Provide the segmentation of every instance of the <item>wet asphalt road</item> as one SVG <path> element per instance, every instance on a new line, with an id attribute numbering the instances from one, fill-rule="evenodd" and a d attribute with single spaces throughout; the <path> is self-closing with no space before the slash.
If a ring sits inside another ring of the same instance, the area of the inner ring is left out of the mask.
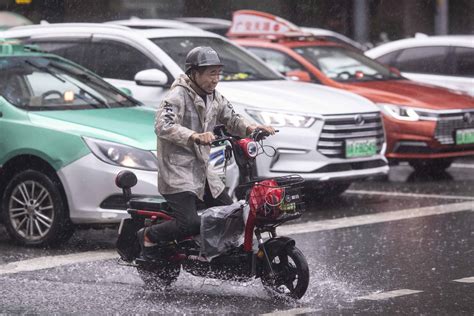
<path id="1" fill-rule="evenodd" d="M 20 264 L 29 259 L 93 251 L 113 252 L 115 229 L 78 231 L 70 241 L 59 249 L 20 248 L 10 244 L 0 225 L 0 313 L 38 313 L 42 314 L 59 313 L 103 314 L 108 313 L 215 313 L 245 313 L 260 314 L 287 311 L 291 313 L 354 315 L 406 314 L 415 315 L 474 315 L 474 159 L 459 160 L 444 174 L 434 178 L 414 174 L 410 167 L 403 165 L 392 168 L 388 179 L 355 183 L 338 200 L 310 202 L 305 216 L 291 224 L 326 223 L 331 220 L 335 226 L 292 236 L 309 261 L 311 277 L 310 286 L 305 296 L 298 302 L 276 301 L 268 298 L 258 279 L 247 283 L 226 282 L 196 277 L 182 272 L 177 282 L 165 293 L 157 293 L 144 289 L 142 282 L 134 268 L 117 265 L 115 258 L 85 262 L 75 262 L 50 268 L 5 274 L 6 264 Z M 405 217 L 393 221 L 383 217 L 392 213 L 411 214 L 403 210 L 435 210 L 429 216 Z M 356 219 L 362 217 L 373 221 L 364 225 L 357 224 Z"/>

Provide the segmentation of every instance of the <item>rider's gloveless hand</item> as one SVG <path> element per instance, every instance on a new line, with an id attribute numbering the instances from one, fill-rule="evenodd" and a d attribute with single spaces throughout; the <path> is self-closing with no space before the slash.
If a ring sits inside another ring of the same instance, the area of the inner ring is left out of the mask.
<path id="1" fill-rule="evenodd" d="M 213 133 L 209 132 L 204 132 L 206 133 L 194 133 L 191 137 L 194 142 L 199 145 L 210 145 L 215 139 L 215 137 Z"/>
<path id="2" fill-rule="evenodd" d="M 249 134 L 253 132 L 257 129 L 260 129 L 265 131 L 271 135 L 275 135 L 276 131 L 272 126 L 268 125 L 252 125 L 254 126 L 249 126 L 248 129 Z"/>

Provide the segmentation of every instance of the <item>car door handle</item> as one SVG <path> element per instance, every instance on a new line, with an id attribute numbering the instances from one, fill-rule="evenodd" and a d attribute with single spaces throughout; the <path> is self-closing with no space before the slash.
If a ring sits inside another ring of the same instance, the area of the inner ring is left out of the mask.
<path id="1" fill-rule="evenodd" d="M 3 113 L 1 111 L 0 114 L 0 118 L 3 117 Z"/>

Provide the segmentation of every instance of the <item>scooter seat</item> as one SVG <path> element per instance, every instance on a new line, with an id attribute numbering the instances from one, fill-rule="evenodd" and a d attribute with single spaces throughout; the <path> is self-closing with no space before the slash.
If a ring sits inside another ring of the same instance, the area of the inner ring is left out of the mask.
<path id="1" fill-rule="evenodd" d="M 140 210 L 155 211 L 159 211 L 161 210 L 165 211 L 169 210 L 169 207 L 165 199 L 161 197 L 143 197 L 139 198 L 133 198 L 129 200 L 129 202 L 130 208 Z"/>

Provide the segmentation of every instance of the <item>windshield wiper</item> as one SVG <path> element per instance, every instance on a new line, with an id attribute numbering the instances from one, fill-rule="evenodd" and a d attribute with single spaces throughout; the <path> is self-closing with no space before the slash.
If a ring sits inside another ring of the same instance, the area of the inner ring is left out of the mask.
<path id="1" fill-rule="evenodd" d="M 101 105 L 106 108 L 110 108 L 110 107 L 107 103 L 97 96 L 90 92 L 85 90 L 74 82 L 70 80 L 67 81 L 73 85 L 80 90 L 78 91 L 85 93 Z M 80 74 L 76 74 L 71 71 L 65 67 L 60 66 L 56 63 L 51 62 L 50 64 L 51 66 L 73 75 L 78 76 L 82 75 Z M 98 108 L 98 107 L 92 104 L 90 105 L 96 108 Z"/>

